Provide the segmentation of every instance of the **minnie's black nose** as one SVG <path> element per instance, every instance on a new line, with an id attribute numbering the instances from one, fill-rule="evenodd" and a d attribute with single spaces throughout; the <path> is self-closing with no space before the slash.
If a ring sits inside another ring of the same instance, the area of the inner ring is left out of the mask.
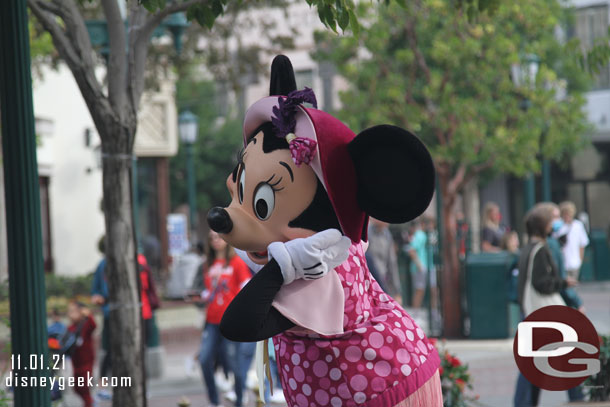
<path id="1" fill-rule="evenodd" d="M 226 234 L 230 233 L 233 227 L 233 223 L 228 212 L 224 208 L 218 207 L 214 207 L 208 212 L 207 219 L 209 225 L 211 229 L 218 233 Z"/>

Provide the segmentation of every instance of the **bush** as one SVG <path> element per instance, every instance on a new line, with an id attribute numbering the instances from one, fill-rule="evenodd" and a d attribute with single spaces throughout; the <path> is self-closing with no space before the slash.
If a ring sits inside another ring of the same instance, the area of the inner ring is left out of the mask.
<path id="1" fill-rule="evenodd" d="M 438 349 L 441 360 L 441 364 L 439 370 L 443 395 L 444 407 L 464 407 L 468 406 L 468 401 L 476 400 L 478 396 L 473 398 L 465 396 L 465 388 L 472 389 L 472 385 L 470 375 L 468 372 L 468 365 L 461 362 L 458 358 L 451 354 L 446 350 Z M 431 337 L 431 341 L 436 347 L 437 341 Z"/>
<path id="2" fill-rule="evenodd" d="M 83 297 L 87 297 L 90 295 L 93 278 L 93 272 L 87 275 L 71 277 L 73 276 L 58 276 L 54 274 L 47 274 L 45 278 L 46 294 L 47 298 L 52 297 L 58 297 L 73 298 L 78 296 Z"/>
<path id="3" fill-rule="evenodd" d="M 610 336 L 599 336 L 600 344 L 600 364 L 601 369 L 598 374 L 590 376 L 584 383 L 586 388 L 588 388 L 589 392 L 590 401 L 610 401 Z"/>

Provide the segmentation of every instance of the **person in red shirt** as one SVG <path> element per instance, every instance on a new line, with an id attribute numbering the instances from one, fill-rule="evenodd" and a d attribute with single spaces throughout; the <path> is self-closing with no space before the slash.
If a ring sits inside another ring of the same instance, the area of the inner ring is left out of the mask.
<path id="1" fill-rule="evenodd" d="M 218 393 L 214 377 L 215 361 L 218 355 L 228 361 L 232 371 L 236 373 L 236 346 L 221 335 L 219 327 L 223 315 L 229 304 L 245 284 L 249 281 L 251 274 L 247 266 L 240 258 L 236 256 L 233 249 L 215 232 L 210 232 L 208 239 L 207 259 L 203 266 L 205 289 L 201 294 L 201 300 L 207 304 L 207 309 L 199 356 L 199 360 L 207 389 L 210 402 L 213 406 L 220 405 Z M 236 407 L 242 407 L 243 379 L 237 373 L 235 379 Z M 228 355 L 230 347 L 233 347 L 232 356 Z"/>
<path id="2" fill-rule="evenodd" d="M 75 392 L 83 399 L 85 407 L 93 407 L 93 402 L 88 385 L 88 377 L 92 376 L 93 365 L 95 357 L 95 353 L 92 334 L 97 325 L 91 315 L 91 311 L 83 304 L 76 301 L 71 301 L 68 306 L 68 316 L 71 322 L 68 331 L 74 333 L 76 337 L 76 341 L 70 351 L 70 356 L 72 360 L 75 380 Z"/>

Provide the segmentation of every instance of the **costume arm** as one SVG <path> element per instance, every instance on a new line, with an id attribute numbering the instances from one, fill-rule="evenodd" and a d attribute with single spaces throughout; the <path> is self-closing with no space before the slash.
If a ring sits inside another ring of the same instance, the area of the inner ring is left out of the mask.
<path id="1" fill-rule="evenodd" d="M 252 342 L 269 338 L 295 326 L 295 325 L 272 306 L 273 300 L 283 284 L 283 277 L 278 263 L 273 259 L 256 274 L 252 278 L 236 296 L 225 311 L 220 324 L 221 333 L 228 339 L 240 342 Z"/>

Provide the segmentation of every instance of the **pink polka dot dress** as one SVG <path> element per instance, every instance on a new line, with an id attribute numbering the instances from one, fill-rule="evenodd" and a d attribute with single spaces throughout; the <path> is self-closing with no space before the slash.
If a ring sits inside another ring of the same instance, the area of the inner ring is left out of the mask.
<path id="1" fill-rule="evenodd" d="M 343 334 L 326 336 L 295 330 L 289 330 L 273 338 L 281 383 L 289 406 L 307 407 L 328 406 L 358 406 L 379 407 L 395 406 L 415 392 L 435 374 L 440 364 L 439 354 L 413 320 L 393 299 L 383 292 L 367 269 L 362 242 L 351 246 L 349 258 L 335 270 L 338 274 L 345 294 Z"/>

